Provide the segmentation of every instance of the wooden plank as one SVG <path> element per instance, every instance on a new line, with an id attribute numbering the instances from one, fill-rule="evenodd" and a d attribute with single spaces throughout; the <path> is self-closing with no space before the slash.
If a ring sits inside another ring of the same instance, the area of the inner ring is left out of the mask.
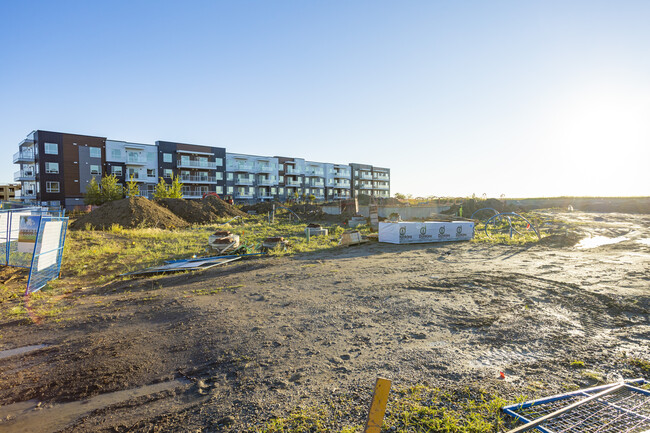
<path id="1" fill-rule="evenodd" d="M 365 428 L 363 433 L 380 433 L 385 414 L 388 397 L 391 385 L 391 380 L 379 377 L 377 379 L 370 408 Z"/>

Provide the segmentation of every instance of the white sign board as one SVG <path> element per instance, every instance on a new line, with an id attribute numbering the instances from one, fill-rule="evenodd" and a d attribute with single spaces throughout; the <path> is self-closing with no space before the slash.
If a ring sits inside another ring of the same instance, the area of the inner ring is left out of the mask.
<path id="1" fill-rule="evenodd" d="M 37 264 L 37 272 L 56 264 L 59 251 L 58 250 L 60 244 L 63 221 L 45 221 L 42 237 L 41 246 L 39 253 Z"/>
<path id="2" fill-rule="evenodd" d="M 430 222 L 383 222 L 379 223 L 379 242 L 399 244 L 425 243 L 468 240 L 472 239 L 474 235 L 474 223 L 466 221 L 442 222 Z"/>

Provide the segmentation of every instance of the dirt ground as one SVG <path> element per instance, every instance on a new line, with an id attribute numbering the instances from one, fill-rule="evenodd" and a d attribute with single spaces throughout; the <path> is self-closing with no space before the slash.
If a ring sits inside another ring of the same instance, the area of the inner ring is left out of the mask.
<path id="1" fill-rule="evenodd" d="M 294 408 L 334 401 L 341 396 L 367 402 L 376 376 L 391 378 L 395 387 L 424 383 L 446 389 L 480 388 L 509 399 L 522 395 L 538 397 L 617 378 L 643 376 L 644 370 L 628 360 L 639 358 L 650 362 L 650 215 L 576 212 L 552 214 L 571 222 L 596 243 L 600 235 L 620 242 L 601 246 L 512 246 L 467 242 L 403 246 L 375 243 L 298 256 L 243 260 L 198 273 L 133 280 L 80 290 L 77 306 L 37 326 L 26 320 L 0 323 L 0 431 L 255 431 L 272 418 L 285 416 Z M 341 425 L 361 423 L 365 413 L 342 413 Z M 577 370 L 573 361 L 582 361 L 586 368 Z M 24 353 L 5 352 L 27 346 Z"/>

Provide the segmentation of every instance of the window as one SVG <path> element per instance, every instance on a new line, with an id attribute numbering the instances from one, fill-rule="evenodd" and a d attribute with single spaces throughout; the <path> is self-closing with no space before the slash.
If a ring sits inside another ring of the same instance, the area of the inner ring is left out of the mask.
<path id="1" fill-rule="evenodd" d="M 93 175 L 98 175 L 100 174 L 100 170 L 99 165 L 90 165 L 90 174 Z"/>
<path id="2" fill-rule="evenodd" d="M 153 169 L 147 169 L 147 177 L 156 177 L 155 172 L 155 170 Z"/>
<path id="3" fill-rule="evenodd" d="M 282 195 L 284 194 L 284 189 L 285 188 L 281 187 L 279 189 L 279 194 Z"/>
<path id="4" fill-rule="evenodd" d="M 223 172 L 216 172 L 216 177 L 215 175 L 216 180 L 223 180 Z"/>
<path id="5" fill-rule="evenodd" d="M 119 149 L 113 149 L 111 152 L 112 159 L 117 160 L 121 159 L 121 150 Z"/>
<path id="6" fill-rule="evenodd" d="M 229 172 L 228 174 L 227 172 L 227 180 L 232 181 L 233 179 L 233 173 Z"/>
<path id="7" fill-rule="evenodd" d="M 167 178 L 171 178 L 173 175 L 173 170 L 169 169 L 164 169 L 163 172 L 163 176 Z"/>
<path id="8" fill-rule="evenodd" d="M 232 194 L 233 192 L 233 188 L 232 186 L 228 186 L 227 188 L 227 192 L 228 194 Z"/>
<path id="9" fill-rule="evenodd" d="M 90 147 L 90 157 L 93 158 L 101 158 L 101 148 L 94 147 Z"/>
<path id="10" fill-rule="evenodd" d="M 279 178 L 279 182 L 284 182 L 284 176 L 280 175 Z"/>
<path id="11" fill-rule="evenodd" d="M 172 163 L 172 154 L 168 153 L 163 153 L 163 162 L 166 163 Z"/>
<path id="12" fill-rule="evenodd" d="M 46 173 L 54 174 L 58 174 L 59 172 L 59 164 L 55 162 L 46 162 L 45 165 L 45 169 Z"/>
<path id="13" fill-rule="evenodd" d="M 112 169 L 112 174 L 116 176 L 122 176 L 123 173 L 122 168 L 121 166 L 113 166 Z"/>
<path id="14" fill-rule="evenodd" d="M 219 194 L 223 194 L 223 187 L 221 186 L 217 186 L 216 189 L 216 193 Z"/>
<path id="15" fill-rule="evenodd" d="M 46 143 L 48 142 L 44 143 L 45 154 L 54 154 L 54 155 L 58 154 L 58 144 L 56 143 Z"/>
<path id="16" fill-rule="evenodd" d="M 223 158 L 215 158 L 216 166 L 219 167 L 223 166 Z"/>
<path id="17" fill-rule="evenodd" d="M 274 195 L 276 194 L 276 189 L 275 187 L 271 187 L 271 194 Z"/>
<path id="18" fill-rule="evenodd" d="M 282 164 L 278 164 L 278 167 L 279 171 L 283 171 L 284 169 L 284 165 Z"/>
<path id="19" fill-rule="evenodd" d="M 46 181 L 46 192 L 51 193 L 59 193 L 60 191 L 60 186 L 59 182 Z"/>

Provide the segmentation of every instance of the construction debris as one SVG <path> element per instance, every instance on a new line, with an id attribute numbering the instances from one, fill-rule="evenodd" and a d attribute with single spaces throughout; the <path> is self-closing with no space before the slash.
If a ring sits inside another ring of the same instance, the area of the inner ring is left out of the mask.
<path id="1" fill-rule="evenodd" d="M 517 433 L 535 429 L 540 432 L 551 433 L 559 432 L 576 433 L 596 432 L 609 433 L 622 433 L 647 432 L 650 428 L 650 391 L 639 388 L 647 382 L 643 379 L 637 379 L 577 391 L 504 407 L 503 412 L 525 423 L 508 433 Z"/>
<path id="2" fill-rule="evenodd" d="M 269 237 L 264 240 L 262 244 L 262 252 L 278 248 L 284 250 L 288 247 L 288 242 L 282 237 Z"/>
<path id="3" fill-rule="evenodd" d="M 305 233 L 308 238 L 311 236 L 327 236 L 328 234 L 328 229 L 324 229 L 320 224 L 311 223 L 310 222 L 305 229 Z"/>
<path id="4" fill-rule="evenodd" d="M 159 274 L 200 270 L 207 269 L 237 260 L 241 259 L 240 255 L 235 257 L 222 257 L 202 258 L 176 261 L 163 265 L 147 268 L 143 270 L 123 274 L 120 276 L 146 275 L 151 274 Z"/>
<path id="5" fill-rule="evenodd" d="M 359 214 L 357 214 L 349 219 L 348 221 L 348 225 L 350 228 L 354 228 L 358 226 L 367 224 L 367 219 L 363 216 Z"/>
<path id="6" fill-rule="evenodd" d="M 368 240 L 363 238 L 360 232 L 355 230 L 348 230 L 343 233 L 341 238 L 338 245 L 344 246 L 357 245 L 364 243 L 369 242 Z"/>
<path id="7" fill-rule="evenodd" d="M 208 237 L 208 245 L 215 251 L 220 254 L 230 251 L 236 250 L 240 244 L 240 237 L 226 230 L 218 230 Z"/>

